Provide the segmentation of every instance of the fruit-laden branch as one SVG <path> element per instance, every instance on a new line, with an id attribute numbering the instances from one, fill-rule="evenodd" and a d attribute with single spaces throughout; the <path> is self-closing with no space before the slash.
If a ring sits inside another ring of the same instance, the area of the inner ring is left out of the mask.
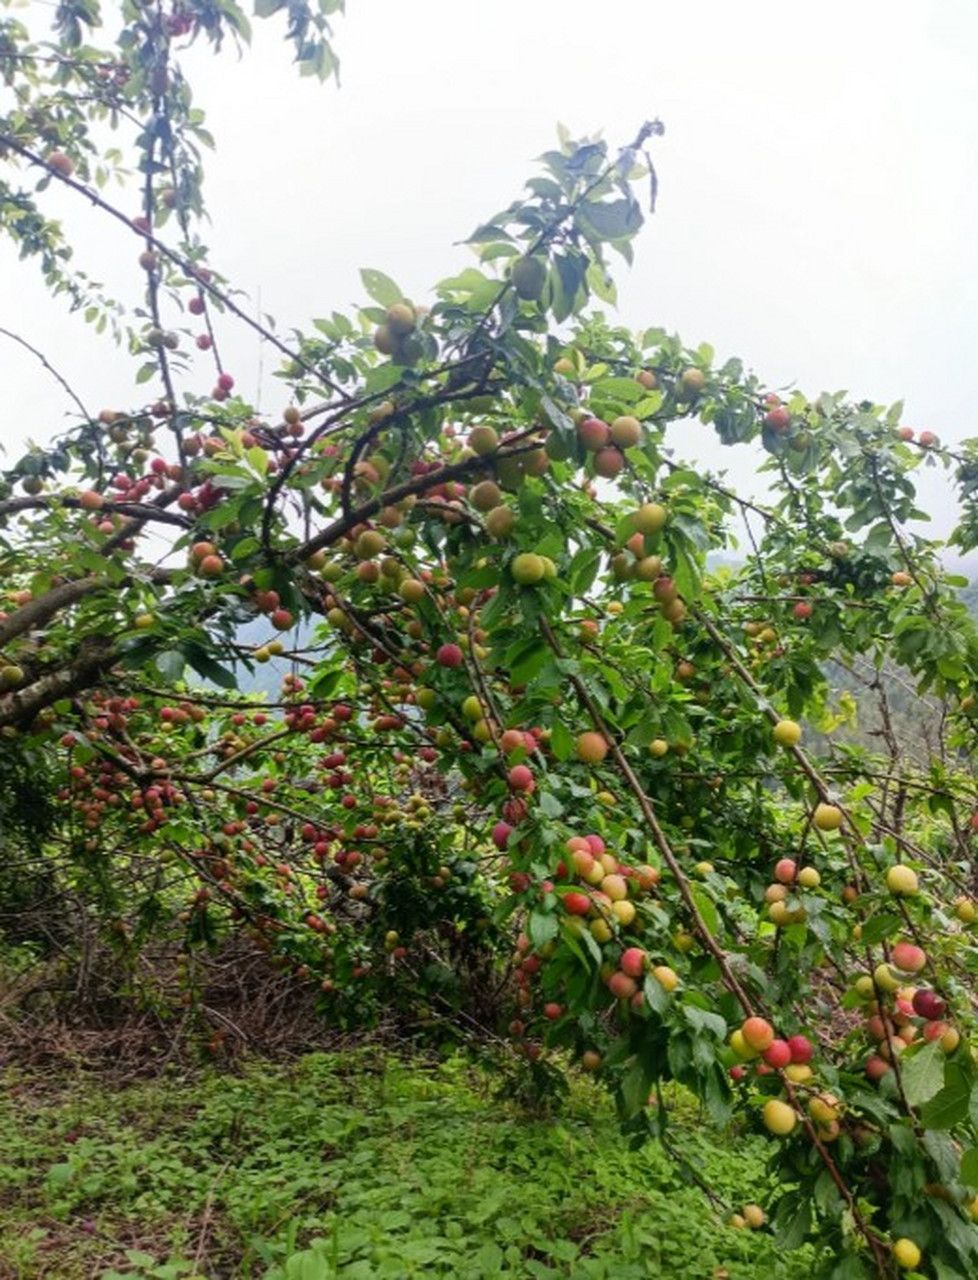
<path id="1" fill-rule="evenodd" d="M 26 723 L 44 707 L 64 696 L 79 692 L 111 668 L 118 655 L 109 653 L 110 646 L 106 640 L 106 647 L 95 663 L 90 662 L 80 648 L 77 658 L 59 671 L 36 681 L 0 702 L 0 725 Z M 301 562 L 316 550 L 330 546 L 371 515 L 405 497 L 494 465 L 494 458 L 477 456 L 413 479 L 366 502 L 345 517 L 338 519 L 304 545 L 291 550 L 285 558 L 288 563 Z M 99 578 L 87 577 L 63 584 L 28 602 L 0 623 L 0 647 L 29 632 L 47 625 L 59 612 L 87 596 L 107 587 Z M 175 499 L 181 489 L 174 487 L 157 496 L 151 505 L 142 508 L 100 548 L 102 555 L 108 554 L 118 542 L 127 540 L 147 522 L 163 515 L 161 508 Z M 505 451 L 501 456 L 515 456 L 538 447 L 531 443 Z M 170 578 L 167 570 L 155 570 L 153 576 L 163 580 Z M 24 500 L 25 504 L 37 501 L 32 498 Z"/>
<path id="2" fill-rule="evenodd" d="M 268 554 L 271 549 L 271 522 L 278 496 L 293 473 L 321 440 L 346 429 L 350 415 L 389 400 L 401 387 L 400 383 L 379 392 L 364 395 L 334 411 L 332 405 L 318 407 L 314 412 L 331 414 L 315 430 L 293 448 L 269 486 L 265 501 L 260 535 L 263 548 Z M 502 388 L 498 382 L 490 387 L 481 385 L 472 389 L 462 391 L 451 389 L 413 399 L 411 403 L 371 422 L 366 431 L 357 438 L 345 465 L 342 479 L 341 502 L 344 519 L 350 515 L 350 493 L 356 464 L 366 448 L 382 430 L 389 430 L 416 414 L 428 409 L 449 405 L 456 405 Z M 467 361 L 461 361 L 456 365 L 446 365 L 430 372 L 430 377 L 434 378 L 451 369 L 461 367 Z"/>
<path id="3" fill-rule="evenodd" d="M 349 393 L 307 363 L 272 332 L 253 318 L 235 302 L 231 296 L 204 277 L 196 265 L 173 250 L 146 229 L 134 226 L 132 220 L 84 184 L 65 174 L 9 134 L 0 134 L 0 146 L 11 150 L 44 169 L 48 173 L 86 198 L 95 206 L 122 224 L 193 280 L 197 285 L 220 303 L 222 307 L 253 330 L 303 372 L 329 388 L 343 399 L 350 399 Z"/>
<path id="4" fill-rule="evenodd" d="M 736 674 L 756 698 L 759 707 L 773 725 L 777 725 L 780 718 L 764 691 L 744 665 L 733 645 L 724 637 L 713 623 L 702 611 L 696 610 L 693 615 L 725 656 Z M 835 805 L 827 784 L 798 745 L 794 743 L 784 747 L 791 754 L 814 789 L 822 803 Z M 844 818 L 856 840 L 862 845 L 863 839 L 851 815 L 843 806 L 836 806 L 840 809 Z M 860 865 L 846 845 L 852 869 L 860 884 L 864 884 Z M 875 864 L 879 867 L 878 860 L 874 859 Z"/>
<path id="5" fill-rule="evenodd" d="M 928 588 L 921 578 L 914 560 L 894 517 L 880 481 L 877 454 L 867 450 L 864 455 L 868 459 L 874 490 L 888 526 L 909 574 L 920 591 L 926 611 L 940 624 L 941 614 L 932 589 Z"/>
<path id="6" fill-rule="evenodd" d="M 100 512 L 123 515 L 133 522 L 119 531 L 124 538 L 130 537 L 135 527 L 149 521 L 171 524 L 186 529 L 192 528 L 193 520 L 181 513 L 158 508 L 151 508 L 142 503 L 106 499 L 96 508 Z M 90 510 L 79 497 L 57 494 L 41 494 L 43 495 L 17 497 L 0 502 L 0 518 L 33 509 L 42 510 L 56 508 Z"/>
<path id="7" fill-rule="evenodd" d="M 850 847 L 850 840 L 858 843 L 872 861 L 877 871 L 882 871 L 882 865 L 874 850 L 869 848 L 849 810 L 832 799 L 827 782 L 813 765 L 806 754 L 796 742 L 784 747 L 795 759 L 822 801 L 839 809 L 849 830 L 844 841 L 850 864 L 858 883 L 865 889 L 866 884 L 862 866 Z M 694 615 L 724 654 L 740 678 L 755 695 L 760 706 L 772 724 L 778 724 L 779 717 L 762 690 L 741 661 L 733 646 L 725 639 L 710 620 L 698 610 Z M 906 927 L 920 945 L 923 940 L 904 903 L 897 902 Z M 939 978 L 929 962 L 935 984 L 939 984 Z M 894 1062 L 895 1074 L 899 1080 L 899 1062 Z M 884 957 L 889 958 L 884 947 Z"/>
<path id="8" fill-rule="evenodd" d="M 656 816 L 651 802 L 615 738 L 608 732 L 598 708 L 582 681 L 573 674 L 568 677 L 582 703 L 588 711 L 596 728 L 606 739 L 617 764 L 640 808 L 658 848 L 674 877 L 684 902 L 690 913 L 696 933 L 717 962 L 723 983 L 737 999 L 747 1016 L 752 1017 L 755 1011 L 753 1004 L 731 971 L 726 954 L 708 928 L 694 900 L 687 880 Z M 847 1205 L 856 1226 L 870 1247 L 880 1276 L 885 1278 L 888 1270 L 885 1252 L 860 1211 L 854 1196 L 804 1111 L 799 1108 L 791 1083 L 786 1081 L 791 1099 L 796 1111 L 800 1111 L 804 1125 L 833 1182 Z M 543 618 L 541 625 L 544 635 L 556 655 L 561 656 L 559 644 L 548 622 Z M 819 778 L 820 791 L 825 787 Z"/>
<path id="9" fill-rule="evenodd" d="M 530 258 L 554 239 L 564 224 L 572 220 L 587 201 L 589 197 L 614 175 L 622 172 L 624 157 L 631 157 L 627 168 L 633 168 L 635 156 L 650 138 L 664 134 L 664 127 L 659 119 L 644 122 L 632 143 L 620 148 L 618 155 L 602 169 L 583 189 L 576 199 L 562 209 L 559 216 L 542 229 L 525 251 L 525 257 Z M 476 341 L 484 333 L 495 310 L 515 283 L 511 275 L 502 282 L 498 291 L 485 309 L 472 333 L 464 339 L 470 344 Z"/>
<path id="10" fill-rule="evenodd" d="M 5 619 L 0 620 L 0 648 L 20 636 L 44 626 L 61 611 L 89 595 L 101 590 L 116 592 L 123 586 L 131 584 L 129 579 L 111 585 L 94 575 L 60 584 L 34 599 L 28 601 Z M 148 520 L 156 517 L 147 513 L 131 520 L 112 540 L 128 538 Z M 167 568 L 152 568 L 148 576 L 155 584 L 166 585 L 172 580 L 172 574 Z M 100 551 L 107 551 L 104 544 Z"/>
<path id="11" fill-rule="evenodd" d="M 663 829 L 659 823 L 651 802 L 615 738 L 608 730 L 597 706 L 584 682 L 571 673 L 568 678 L 598 731 L 607 742 L 617 764 L 639 806 L 655 842 L 677 884 L 680 894 L 692 920 L 695 931 L 718 965 L 724 984 L 739 1002 L 747 1017 L 753 1016 L 756 1011 L 754 1004 L 743 989 L 730 967 L 726 953 L 711 933 L 694 899 L 687 879 Z M 541 618 L 541 631 L 557 658 L 563 658 L 558 639 L 546 618 Z"/>
<path id="12" fill-rule="evenodd" d="M 64 583 L 27 602 L 0 623 L 0 647 L 5 646 L 18 637 L 46 625 L 61 610 L 103 587 L 103 582 L 95 577 L 86 577 Z"/>
<path id="13" fill-rule="evenodd" d="M 782 1074 L 782 1080 L 789 1098 L 830 1177 L 846 1204 L 855 1225 L 871 1249 L 878 1275 L 885 1280 L 891 1273 L 884 1244 L 873 1230 L 860 1209 L 857 1199 L 843 1177 L 805 1108 L 800 1104 L 793 1083 Z"/>
<path id="14" fill-rule="evenodd" d="M 97 635 L 83 640 L 76 657 L 72 661 L 41 677 L 26 687 L 0 696 L 0 727 L 30 723 L 41 710 L 59 700 L 80 692 L 92 686 L 117 662 L 120 656 L 111 638 Z"/>
<path id="15" fill-rule="evenodd" d="M 490 468 L 501 458 L 507 458 L 534 451 L 540 446 L 529 442 L 524 446 L 485 456 L 476 456 L 412 479 L 367 500 L 349 514 L 332 522 L 317 534 L 300 545 L 291 549 L 285 557 L 286 563 L 294 564 L 306 560 L 317 551 L 328 547 L 347 535 L 351 530 L 386 507 L 395 505 L 406 497 L 419 494 L 428 488 L 442 485 L 449 481 L 466 477 L 477 471 Z"/>
<path id="16" fill-rule="evenodd" d="M 882 870 L 880 861 L 874 850 L 868 846 L 853 817 L 847 808 L 832 801 L 827 784 L 797 743 L 784 745 L 797 762 L 824 804 L 831 804 L 839 810 L 848 829 L 843 835 L 847 857 L 857 881 L 864 890 L 867 886 L 865 876 L 861 865 L 852 848 L 853 843 L 858 844 L 870 859 L 878 872 Z M 755 696 L 772 724 L 778 724 L 778 715 L 748 670 L 744 667 L 732 645 L 722 636 L 710 620 L 697 610 L 694 615 L 725 655 L 733 668 Z M 914 1114 L 904 1091 L 900 1063 L 895 1055 L 892 1064 L 897 1087 L 907 1115 Z M 922 938 L 905 905 L 901 902 L 898 907 L 907 929 L 926 953 Z M 932 973 L 936 988 L 940 991 L 940 980 L 929 957 L 928 966 Z M 866 947 L 867 962 L 872 968 L 874 961 L 871 947 Z M 884 960 L 889 961 L 889 950 L 883 946 Z M 884 1010 L 880 1004 L 880 1015 L 884 1017 Z"/>

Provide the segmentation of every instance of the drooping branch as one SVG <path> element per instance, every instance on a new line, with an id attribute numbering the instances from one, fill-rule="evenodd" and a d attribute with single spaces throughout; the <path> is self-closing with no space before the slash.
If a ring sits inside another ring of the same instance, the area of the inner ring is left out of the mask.
<path id="1" fill-rule="evenodd" d="M 43 627 L 64 609 L 103 587 L 103 582 L 93 576 L 76 579 L 51 588 L 42 595 L 25 603 L 5 619 L 0 621 L 0 649 L 22 635 Z"/>
<path id="2" fill-rule="evenodd" d="M 755 1014 L 756 1004 L 746 993 L 730 967 L 728 957 L 708 927 L 694 897 L 688 880 L 654 810 L 652 803 L 615 737 L 609 730 L 597 705 L 583 681 L 572 673 L 568 678 L 582 704 L 590 716 L 595 727 L 608 744 L 618 768 L 637 802 L 654 841 L 675 880 L 684 904 L 693 923 L 694 930 L 719 967 L 723 983 L 736 998 L 747 1018 Z M 548 620 L 544 616 L 540 623 L 542 633 L 556 656 L 563 656 L 558 640 Z"/>
<path id="3" fill-rule="evenodd" d="M 30 724 L 41 710 L 62 699 L 89 689 L 115 665 L 120 656 L 111 637 L 92 635 L 83 640 L 74 659 L 43 675 L 22 688 L 0 695 L 0 727 Z"/>

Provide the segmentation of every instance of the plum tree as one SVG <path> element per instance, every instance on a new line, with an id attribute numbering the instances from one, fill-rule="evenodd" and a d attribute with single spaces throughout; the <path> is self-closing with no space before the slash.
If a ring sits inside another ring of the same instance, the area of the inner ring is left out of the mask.
<path id="1" fill-rule="evenodd" d="M 246 29 L 235 5 L 185 0 L 178 7 L 125 6 L 114 42 L 88 6 L 60 6 L 53 57 L 18 16 L 2 29 L 19 106 L 0 120 L 3 166 L 20 217 L 2 224 L 56 293 L 126 339 L 139 360 L 130 393 L 10 463 L 1 479 L 0 728 L 8 754 L 53 779 L 53 822 L 32 856 L 87 909 L 109 946 L 130 963 L 148 939 L 194 948 L 239 933 L 319 993 L 324 1017 L 347 1023 L 400 1012 L 429 1027 L 441 1016 L 507 1041 L 539 1074 L 578 1061 L 613 1089 L 628 1136 L 662 1135 L 668 1080 L 694 1090 L 716 1122 L 741 1121 L 773 1135 L 778 1189 L 765 1212 L 788 1240 L 817 1242 L 839 1274 L 890 1276 L 902 1257 L 943 1276 L 975 1274 L 976 1127 L 973 717 L 978 637 L 936 543 L 904 529 L 916 510 L 915 473 L 925 460 L 946 465 L 960 510 L 952 541 L 961 553 L 978 547 L 978 444 L 915 440 L 891 409 L 837 395 L 774 397 L 740 363 L 651 328 L 634 335 L 590 307 L 609 298 L 609 255 L 630 255 L 644 216 L 638 193 L 659 126 L 648 123 L 625 148 L 563 135 L 528 192 L 472 234 L 473 265 L 414 302 L 382 271 L 363 272 L 364 306 L 282 332 L 256 321 L 222 277 L 201 233 L 200 115 L 191 107 L 178 39 L 213 42 Z M 51 186 L 93 208 L 132 250 L 136 304 L 105 298 L 73 265 L 47 202 Z M 223 326 L 250 325 L 280 358 L 280 406 L 264 411 L 241 395 L 220 357 Z M 772 497 L 755 503 L 665 441 L 673 423 L 765 463 Z M 939 748 L 931 761 L 904 751 L 886 714 L 883 668 L 940 703 Z M 868 747 L 848 739 L 828 673 L 842 666 L 862 677 L 888 729 Z M 115 110 L 142 204 L 136 213 L 109 203 L 103 120 Z M 336 67 L 323 14 L 297 0 L 289 7 L 300 60 L 325 77 Z M 180 346 L 187 315 L 210 341 Z M 752 554 L 736 559 L 738 526 L 747 523 Z"/>

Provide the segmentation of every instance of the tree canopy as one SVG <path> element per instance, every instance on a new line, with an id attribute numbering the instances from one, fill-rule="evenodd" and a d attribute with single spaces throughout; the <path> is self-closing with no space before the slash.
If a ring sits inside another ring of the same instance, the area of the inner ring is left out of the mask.
<path id="1" fill-rule="evenodd" d="M 205 241 L 202 151 L 211 141 L 180 61 L 189 44 L 247 42 L 248 20 L 231 0 L 111 6 L 79 0 L 56 6 L 52 33 L 34 32 L 17 9 L 0 22 L 0 226 L 79 318 L 132 351 L 131 397 L 78 415 L 71 428 L 12 462 L 0 477 L 0 717 L 3 857 L 82 905 L 123 959 L 159 938 L 194 949 L 240 931 L 320 991 L 324 1017 L 362 1023 L 393 1009 L 427 1026 L 440 1016 L 507 1041 L 545 1083 L 570 1061 L 602 1073 L 635 1139 L 667 1132 L 666 1082 L 687 1085 L 719 1124 L 734 1116 L 775 1136 L 773 1224 L 783 1248 L 820 1240 L 826 1276 L 971 1276 L 978 1251 L 978 1082 L 973 1048 L 976 969 L 973 750 L 978 633 L 917 507 L 915 473 L 944 467 L 960 508 L 950 544 L 963 554 L 978 544 L 978 441 L 952 448 L 904 423 L 902 406 L 769 390 L 740 364 L 653 327 L 635 334 L 613 324 L 613 266 L 629 261 L 656 192 L 654 120 L 622 146 L 562 134 L 520 196 L 471 232 L 472 265 L 411 299 L 380 269 L 363 270 L 364 306 L 322 315 L 286 334 L 255 320 Z M 55 187 L 98 209 L 144 282 L 144 302 L 130 313 L 84 274 L 46 202 Z M 221 336 L 237 324 L 255 327 L 280 358 L 276 411 L 258 413 L 221 359 Z M 300 72 L 329 77 L 337 66 L 327 22 L 340 3 L 257 3 L 260 18 L 283 11 Z M 759 503 L 684 457 L 684 442 L 707 431 L 722 449 L 754 449 L 773 496 Z M 897 684 L 935 706 L 933 744 L 908 752 L 889 714 Z M 832 671 L 857 671 L 878 705 L 872 742 L 845 736 L 851 705 L 835 695 Z M 0 871 L 3 917 L 21 910 L 7 869 Z M 117 176 L 138 213 L 109 198 Z"/>

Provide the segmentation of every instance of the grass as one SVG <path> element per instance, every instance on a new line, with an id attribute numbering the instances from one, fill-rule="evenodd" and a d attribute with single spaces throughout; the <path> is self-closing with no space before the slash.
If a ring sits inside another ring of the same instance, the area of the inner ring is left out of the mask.
<path id="1" fill-rule="evenodd" d="M 811 1258 L 777 1253 L 772 1235 L 732 1230 L 656 1144 L 630 1152 L 601 1088 L 580 1080 L 558 1118 L 538 1119 L 496 1097 L 500 1081 L 461 1056 L 439 1063 L 399 1059 L 374 1048 L 308 1056 L 293 1067 L 255 1063 L 241 1076 L 222 1074 L 139 1083 L 117 1090 L 84 1077 L 54 1080 L 10 1070 L 0 1100 L 0 1280 L 113 1280 L 117 1277 L 291 1280 L 392 1277 L 570 1277 L 576 1280 L 797 1280 L 811 1273 Z M 734 1207 L 765 1197 L 764 1143 L 742 1136 L 728 1146 L 711 1142 L 688 1109 L 677 1126 L 677 1139 L 701 1175 Z"/>

